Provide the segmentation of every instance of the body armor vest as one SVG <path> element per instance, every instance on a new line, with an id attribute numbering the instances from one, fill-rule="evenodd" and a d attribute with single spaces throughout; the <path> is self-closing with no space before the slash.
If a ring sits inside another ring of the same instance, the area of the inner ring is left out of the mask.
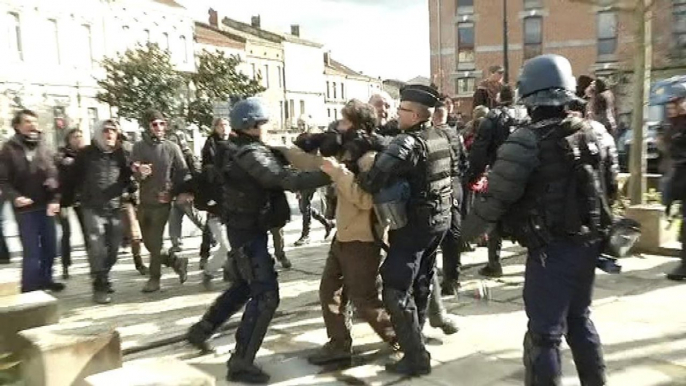
<path id="1" fill-rule="evenodd" d="M 530 248 L 544 245 L 555 239 L 563 238 L 572 239 L 597 237 L 601 226 L 600 214 L 602 189 L 600 185 L 599 172 L 601 154 L 592 130 L 575 129 L 563 124 L 561 119 L 552 119 L 534 123 L 523 128 L 534 132 L 538 139 L 538 148 L 539 166 L 530 176 L 524 196 L 513 206 L 504 219 L 504 226 L 507 233 L 513 236 L 523 245 Z"/>
<path id="2" fill-rule="evenodd" d="M 450 227 L 452 199 L 452 188 L 451 171 L 452 163 L 450 143 L 444 134 L 434 127 L 429 127 L 423 130 L 407 133 L 417 139 L 421 150 L 421 156 L 416 168 L 409 175 L 408 179 L 411 189 L 408 214 L 411 222 L 423 227 L 428 231 L 437 232 L 446 230 Z"/>

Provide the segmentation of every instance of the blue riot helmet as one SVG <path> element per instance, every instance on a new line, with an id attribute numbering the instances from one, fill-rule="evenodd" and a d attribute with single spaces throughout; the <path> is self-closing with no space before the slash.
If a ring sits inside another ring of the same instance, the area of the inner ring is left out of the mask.
<path id="1" fill-rule="evenodd" d="M 233 130 L 240 131 L 244 131 L 253 128 L 260 123 L 265 123 L 270 120 L 269 113 L 265 102 L 261 98 L 255 97 L 250 97 L 236 103 L 232 108 L 230 114 L 230 124 Z"/>
<path id="2" fill-rule="evenodd" d="M 519 97 L 519 103 L 528 107 L 547 106 L 564 106 L 574 100 L 579 99 L 576 95 L 576 80 L 573 75 L 571 65 L 568 59 L 559 55 L 549 54 L 535 57 L 529 60 L 525 63 L 517 82 L 517 94 Z"/>
<path id="3" fill-rule="evenodd" d="M 383 227 L 387 227 L 391 230 L 400 229 L 407 225 L 408 220 L 407 213 L 407 204 L 410 198 L 410 185 L 406 180 L 401 180 L 381 190 L 374 195 L 374 209 L 377 219 Z"/>

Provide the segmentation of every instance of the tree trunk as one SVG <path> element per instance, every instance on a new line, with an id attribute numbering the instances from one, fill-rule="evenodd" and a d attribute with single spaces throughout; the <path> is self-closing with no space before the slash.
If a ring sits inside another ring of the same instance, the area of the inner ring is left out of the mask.
<path id="1" fill-rule="evenodd" d="M 629 189 L 629 197 L 632 205 L 642 204 L 644 200 L 643 196 L 646 189 L 646 179 L 645 175 L 647 154 L 644 134 L 645 116 L 650 87 L 652 56 L 652 35 L 651 31 L 652 13 L 648 6 L 651 0 L 638 0 L 634 16 L 635 22 L 635 48 L 636 46 L 634 65 L 634 95 L 632 121 L 633 135 L 631 149 L 629 170 L 630 174 Z"/>

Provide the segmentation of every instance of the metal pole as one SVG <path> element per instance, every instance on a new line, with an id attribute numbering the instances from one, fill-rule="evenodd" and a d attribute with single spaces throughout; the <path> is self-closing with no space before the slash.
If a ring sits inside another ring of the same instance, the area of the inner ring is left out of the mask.
<path id="1" fill-rule="evenodd" d="M 507 0 L 503 0 L 503 56 L 504 78 L 504 83 L 509 83 L 509 57 L 508 32 L 507 9 Z"/>

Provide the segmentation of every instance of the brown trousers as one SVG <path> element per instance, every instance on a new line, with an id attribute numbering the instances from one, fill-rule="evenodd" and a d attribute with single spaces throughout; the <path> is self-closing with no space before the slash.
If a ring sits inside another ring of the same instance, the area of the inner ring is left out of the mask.
<path id="1" fill-rule="evenodd" d="M 385 342 L 392 342 L 396 340 L 394 331 L 388 314 L 379 296 L 378 289 L 376 285 L 381 256 L 379 247 L 372 242 L 339 242 L 334 239 L 324 269 L 319 291 L 324 321 L 330 340 L 336 344 L 347 345 L 351 344 L 351 320 L 348 316 L 348 301 L 352 302 L 357 312 Z"/>

